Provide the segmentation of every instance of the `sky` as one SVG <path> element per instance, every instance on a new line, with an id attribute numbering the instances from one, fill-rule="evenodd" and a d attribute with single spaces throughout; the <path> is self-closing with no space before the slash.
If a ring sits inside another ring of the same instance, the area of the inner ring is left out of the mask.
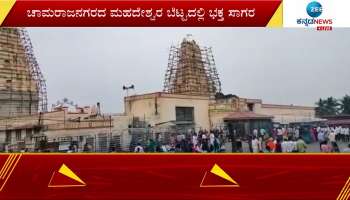
<path id="1" fill-rule="evenodd" d="M 34 47 L 34 52 L 46 80 L 48 95 L 48 101 L 50 105 L 66 97 L 81 106 L 90 105 L 100 102 L 102 111 L 106 113 L 116 113 L 124 111 L 123 98 L 127 93 L 121 89 L 123 85 L 135 84 L 135 90 L 129 94 L 139 94 L 160 91 L 162 90 L 170 46 L 179 44 L 187 34 L 192 34 L 194 39 L 202 46 L 212 47 L 216 65 L 222 85 L 224 94 L 232 93 L 245 98 L 257 98 L 262 99 L 264 103 L 314 106 L 317 99 L 332 96 L 339 98 L 350 93 L 350 29 L 335 29 L 323 32 L 309 29 L 224 28 L 27 28 Z"/>

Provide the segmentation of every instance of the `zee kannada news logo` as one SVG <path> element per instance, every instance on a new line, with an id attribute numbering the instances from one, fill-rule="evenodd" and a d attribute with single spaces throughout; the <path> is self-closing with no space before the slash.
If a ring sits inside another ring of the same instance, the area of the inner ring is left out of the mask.
<path id="1" fill-rule="evenodd" d="M 322 15 L 323 9 L 322 5 L 318 2 L 316 1 L 312 1 L 314 2 L 311 2 L 307 5 L 306 10 L 307 14 L 312 18 L 301 18 L 297 19 L 297 24 L 303 24 L 307 27 L 310 25 L 316 25 L 316 29 L 319 30 L 329 31 L 332 30 L 333 19 L 325 19 L 317 18 Z"/>

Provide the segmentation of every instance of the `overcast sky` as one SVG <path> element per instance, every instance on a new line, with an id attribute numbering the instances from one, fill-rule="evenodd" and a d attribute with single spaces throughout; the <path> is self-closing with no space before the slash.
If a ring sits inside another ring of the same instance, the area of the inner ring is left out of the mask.
<path id="1" fill-rule="evenodd" d="M 350 29 L 338 29 L 328 32 L 300 29 L 231 28 L 28 28 L 34 48 L 35 53 L 47 82 L 49 105 L 65 97 L 80 105 L 90 105 L 101 102 L 103 112 L 123 112 L 123 98 L 126 92 L 122 90 L 123 84 L 135 84 L 135 93 L 140 94 L 147 92 L 161 91 L 162 89 L 170 45 L 179 43 L 186 34 L 192 34 L 201 46 L 212 46 L 217 69 L 221 80 L 224 93 L 231 93 L 242 97 L 262 99 L 264 103 L 304 105 L 314 105 L 318 98 L 330 96 L 341 97 L 345 94 L 350 94 Z"/>

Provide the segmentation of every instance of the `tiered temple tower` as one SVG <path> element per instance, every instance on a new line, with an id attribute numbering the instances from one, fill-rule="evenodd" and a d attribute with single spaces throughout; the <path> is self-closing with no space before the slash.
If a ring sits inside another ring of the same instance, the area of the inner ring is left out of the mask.
<path id="1" fill-rule="evenodd" d="M 188 36 L 189 37 L 184 38 L 182 42 L 178 47 L 174 46 L 171 46 L 170 51 L 167 70 L 166 72 L 164 86 L 164 92 L 172 93 L 177 94 L 196 95 L 214 97 L 216 93 L 221 92 L 221 85 L 215 65 L 215 63 L 211 48 L 203 47 L 202 48 L 192 39 Z"/>
<path id="2" fill-rule="evenodd" d="M 17 28 L 0 28 L 0 118 L 21 116 L 34 114 L 40 111 L 47 111 L 47 106 L 46 87 L 44 79 L 33 53 L 32 45 L 27 33 L 26 30 Z"/>

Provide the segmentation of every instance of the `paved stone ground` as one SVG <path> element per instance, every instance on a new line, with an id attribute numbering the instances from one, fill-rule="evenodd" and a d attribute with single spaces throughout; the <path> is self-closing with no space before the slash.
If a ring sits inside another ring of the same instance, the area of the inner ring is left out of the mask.
<path id="1" fill-rule="evenodd" d="M 316 153 L 320 152 L 319 144 L 318 142 L 316 143 L 307 144 L 307 152 L 310 153 Z M 337 143 L 340 149 L 340 152 L 341 150 L 347 147 L 348 143 L 339 142 Z M 249 150 L 248 143 L 244 142 L 243 145 L 243 152 L 248 153 L 249 153 Z M 225 144 L 226 150 L 226 152 L 231 152 L 232 148 L 231 143 L 227 143 Z"/>

